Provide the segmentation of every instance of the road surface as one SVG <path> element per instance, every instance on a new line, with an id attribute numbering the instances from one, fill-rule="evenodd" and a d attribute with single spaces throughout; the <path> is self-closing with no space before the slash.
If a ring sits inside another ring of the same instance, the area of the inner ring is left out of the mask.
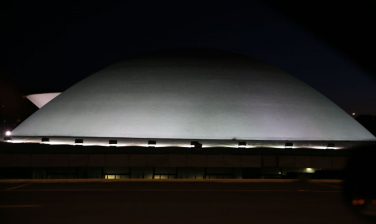
<path id="1" fill-rule="evenodd" d="M 297 223 L 301 224 L 306 223 L 322 224 L 327 223 L 335 224 L 344 223 L 365 223 L 353 214 L 341 200 L 341 181 L 298 182 L 294 180 L 156 180 L 104 180 L 0 180 L 0 223 L 36 223 L 40 224 L 77 223 L 87 224 L 96 223 L 125 223 L 129 224 L 138 223 L 164 223 L 179 224 L 192 223 L 196 224 L 207 223 L 286 223 L 290 224 Z"/>

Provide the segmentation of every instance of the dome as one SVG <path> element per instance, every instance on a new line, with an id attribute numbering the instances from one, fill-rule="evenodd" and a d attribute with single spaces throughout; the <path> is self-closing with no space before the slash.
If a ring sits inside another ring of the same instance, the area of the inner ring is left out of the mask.
<path id="1" fill-rule="evenodd" d="M 133 138 L 188 139 L 202 139 L 229 140 L 233 139 L 254 140 L 341 140 L 361 141 L 374 140 L 376 138 L 340 108 L 320 93 L 303 82 L 274 67 L 240 55 L 214 50 L 194 50 L 175 50 L 149 54 L 120 62 L 95 73 L 66 90 L 32 115 L 12 132 L 12 136 L 39 136 Z"/>

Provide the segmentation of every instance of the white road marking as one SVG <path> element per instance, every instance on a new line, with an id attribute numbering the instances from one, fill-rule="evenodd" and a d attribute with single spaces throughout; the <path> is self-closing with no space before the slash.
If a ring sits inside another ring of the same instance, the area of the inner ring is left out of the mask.
<path id="1" fill-rule="evenodd" d="M 17 186 L 6 189 L 6 191 L 7 191 L 19 188 L 26 186 L 31 184 L 32 183 L 28 183 L 24 184 Z"/>

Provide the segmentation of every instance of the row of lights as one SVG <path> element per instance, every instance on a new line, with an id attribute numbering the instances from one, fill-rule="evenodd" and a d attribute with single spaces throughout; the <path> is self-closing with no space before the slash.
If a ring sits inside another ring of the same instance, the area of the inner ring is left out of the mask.
<path id="1" fill-rule="evenodd" d="M 203 144 L 197 141 L 191 141 L 191 147 L 197 149 L 201 149 Z M 151 147 L 156 147 L 156 141 L 153 140 L 149 140 L 148 142 L 148 146 Z M 238 144 L 238 148 L 245 148 L 247 147 L 247 143 L 245 142 L 239 142 Z M 286 142 L 284 148 L 289 149 L 289 148 L 293 148 L 293 142 Z M 7 131 L 4 140 L 11 140 L 11 132 L 9 131 Z M 83 139 L 75 139 L 75 145 L 83 145 Z M 335 144 L 333 143 L 328 143 L 326 149 L 333 149 L 335 148 Z M 117 144 L 117 140 L 109 140 L 109 145 L 112 146 L 116 146 Z M 42 143 L 50 143 L 49 138 L 44 137 L 41 140 Z"/>
<path id="2" fill-rule="evenodd" d="M 192 141 L 191 143 L 191 147 L 196 148 L 202 148 L 202 144 L 197 142 Z M 75 139 L 74 145 L 84 145 L 84 140 L 82 139 Z M 109 140 L 108 146 L 117 146 L 118 142 L 117 140 Z M 156 141 L 154 141 L 150 140 L 149 142 L 148 140 L 148 147 L 156 147 Z M 48 144 L 50 142 L 49 139 L 50 138 L 42 138 L 42 143 L 46 143 Z"/>
<path id="3" fill-rule="evenodd" d="M 191 141 L 191 148 L 200 149 L 202 148 L 202 143 L 201 143 L 197 141 Z M 149 140 L 148 143 L 148 147 L 156 147 L 156 143 L 158 143 L 154 140 Z M 286 142 L 284 148 L 287 149 L 291 149 L 294 147 L 292 142 Z M 84 141 L 83 139 L 75 139 L 75 145 L 83 145 Z M 245 142 L 239 142 L 238 144 L 238 148 L 245 148 L 247 147 L 247 143 Z M 109 143 L 107 143 L 111 146 L 116 146 L 118 142 L 116 141 L 118 140 L 109 140 Z M 333 149 L 335 148 L 335 144 L 333 143 L 328 143 L 326 149 Z M 50 143 L 49 138 L 44 137 L 41 140 L 42 143 Z M 5 137 L 4 140 L 10 140 L 12 139 L 8 136 L 9 137 Z"/>

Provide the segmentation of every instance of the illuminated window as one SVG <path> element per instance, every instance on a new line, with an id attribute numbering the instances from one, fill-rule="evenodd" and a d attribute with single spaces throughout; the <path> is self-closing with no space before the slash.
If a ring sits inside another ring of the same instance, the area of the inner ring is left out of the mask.
<path id="1" fill-rule="evenodd" d="M 130 179 L 129 176 L 130 175 L 122 175 L 124 174 L 116 175 L 111 174 L 109 175 L 105 175 L 105 179 Z"/>
<path id="2" fill-rule="evenodd" d="M 105 179 L 116 179 L 116 175 L 105 175 Z"/>
<path id="3" fill-rule="evenodd" d="M 153 179 L 176 179 L 177 177 L 177 168 L 154 168 L 154 172 Z"/>

